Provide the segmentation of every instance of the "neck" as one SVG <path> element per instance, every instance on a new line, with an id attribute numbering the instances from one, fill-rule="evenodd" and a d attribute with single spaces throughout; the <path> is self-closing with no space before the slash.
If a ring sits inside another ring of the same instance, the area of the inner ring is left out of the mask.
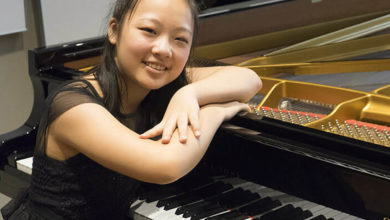
<path id="1" fill-rule="evenodd" d="M 150 90 L 143 88 L 138 85 L 133 85 L 135 84 L 128 81 L 126 83 L 127 87 L 125 86 L 121 86 L 121 100 L 122 104 L 120 110 L 122 114 L 128 114 L 133 113 L 136 111 L 140 104 L 148 94 Z"/>

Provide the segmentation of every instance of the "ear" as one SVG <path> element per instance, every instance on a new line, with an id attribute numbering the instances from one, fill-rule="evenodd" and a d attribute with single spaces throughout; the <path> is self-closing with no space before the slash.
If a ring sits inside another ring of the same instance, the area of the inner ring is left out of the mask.
<path id="1" fill-rule="evenodd" d="M 118 39 L 118 24 L 116 19 L 115 18 L 111 18 L 109 22 L 108 31 L 108 40 L 109 40 L 111 44 L 115 45 L 117 43 Z"/>

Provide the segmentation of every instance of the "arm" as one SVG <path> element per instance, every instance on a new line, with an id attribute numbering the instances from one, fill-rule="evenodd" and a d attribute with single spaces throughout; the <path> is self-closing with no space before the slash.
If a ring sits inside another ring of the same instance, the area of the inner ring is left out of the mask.
<path id="1" fill-rule="evenodd" d="M 163 119 L 159 124 L 141 135 L 142 138 L 151 138 L 162 134 L 162 143 L 169 143 L 173 131 L 178 128 L 180 136 L 180 141 L 184 143 L 186 141 L 187 127 L 189 123 L 196 137 L 200 137 L 200 122 L 198 118 L 199 106 L 212 103 L 222 103 L 232 101 L 246 102 L 255 95 L 262 85 L 260 78 L 256 73 L 249 69 L 241 67 L 227 66 L 225 67 L 212 67 L 192 68 L 188 70 L 191 83 L 177 91 L 171 100 L 169 104 Z"/>
<path id="2" fill-rule="evenodd" d="M 48 133 L 48 140 L 47 151 L 51 147 L 55 145 L 61 148 L 71 148 L 78 152 L 82 153 L 93 160 L 102 165 L 117 172 L 142 181 L 163 184 L 172 182 L 183 176 L 196 166 L 206 151 L 211 140 L 222 121 L 232 116 L 241 110 L 248 110 L 246 105 L 235 103 L 231 103 L 223 105 L 206 106 L 200 110 L 199 120 L 203 125 L 201 131 L 205 134 L 198 138 L 194 137 L 193 132 L 188 132 L 188 138 L 185 144 L 180 143 L 177 130 L 172 134 L 172 141 L 168 144 L 162 144 L 161 141 L 155 141 L 148 139 L 140 139 L 138 134 L 130 130 L 119 122 L 105 109 L 99 105 L 87 103 L 77 106 L 64 113 L 60 116 L 50 125 Z"/>
<path id="3" fill-rule="evenodd" d="M 182 89 L 191 89 L 197 98 L 199 105 L 201 105 L 212 103 L 218 103 L 232 101 L 248 102 L 262 86 L 262 83 L 258 75 L 253 71 L 247 68 L 232 66 L 226 66 L 222 67 L 208 67 L 190 68 L 189 71 L 191 83 Z"/>

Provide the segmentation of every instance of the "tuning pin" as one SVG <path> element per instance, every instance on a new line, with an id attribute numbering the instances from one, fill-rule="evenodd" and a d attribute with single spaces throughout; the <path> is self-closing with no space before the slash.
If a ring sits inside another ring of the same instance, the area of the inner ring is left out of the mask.
<path id="1" fill-rule="evenodd" d="M 332 122 L 328 122 L 328 126 L 331 133 L 337 133 L 337 132 L 334 128 L 332 124 Z"/>
<path id="2" fill-rule="evenodd" d="M 287 114 L 289 119 L 291 123 L 294 123 L 294 120 L 292 115 L 290 111 L 288 111 Z"/>
<path id="3" fill-rule="evenodd" d="M 308 124 L 309 122 L 310 124 L 311 120 L 308 114 L 305 114 L 305 117 Z"/>
<path id="4" fill-rule="evenodd" d="M 363 129 L 364 129 L 368 137 L 371 142 L 375 143 L 375 139 L 372 133 L 369 128 L 365 125 L 363 125 Z"/>
<path id="5" fill-rule="evenodd" d="M 264 107 L 261 107 L 261 111 L 264 116 L 267 116 L 267 112 L 265 111 Z"/>
<path id="6" fill-rule="evenodd" d="M 299 122 L 299 124 L 303 125 L 304 123 L 303 118 L 302 120 L 301 114 L 297 113 L 295 114 Z"/>
<path id="7" fill-rule="evenodd" d="M 277 119 L 276 115 L 275 114 L 275 113 L 271 107 L 270 112 L 271 112 L 272 118 Z"/>
<path id="8" fill-rule="evenodd" d="M 350 125 L 345 121 L 344 122 L 344 127 L 345 127 L 348 134 L 348 136 L 352 137 L 353 139 L 355 136 L 352 130 Z"/>

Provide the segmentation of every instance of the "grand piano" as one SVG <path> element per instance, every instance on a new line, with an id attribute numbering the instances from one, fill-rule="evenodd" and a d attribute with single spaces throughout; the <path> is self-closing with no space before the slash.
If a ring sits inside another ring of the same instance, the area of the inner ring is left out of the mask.
<path id="1" fill-rule="evenodd" d="M 236 65 L 251 68 L 261 76 L 264 84 L 262 89 L 250 102 L 254 109 L 251 113 L 236 116 L 221 126 L 204 158 L 194 171 L 178 182 L 167 186 L 145 185 L 145 191 L 131 208 L 133 217 L 137 219 L 199 219 L 203 218 L 216 219 L 384 219 L 390 218 L 390 128 L 390 62 L 388 58 L 390 37 L 388 33 L 390 2 L 378 0 L 313 1 L 295 0 L 267 0 L 219 1 L 204 1 L 200 18 L 200 27 L 198 43 L 195 52 L 194 65 L 204 66 L 217 65 Z M 35 143 L 35 137 L 45 99 L 54 88 L 65 81 L 75 78 L 91 67 L 98 64 L 103 42 L 102 37 L 29 50 L 29 73 L 34 89 L 34 105 L 30 116 L 24 125 L 16 130 L 0 135 L 0 192 L 14 198 L 19 189 L 28 186 L 31 172 L 31 158 Z M 191 205 L 207 202 L 201 205 L 203 212 L 195 212 Z M 196 201 L 184 196 L 205 195 Z M 219 194 L 204 194 L 205 188 Z M 168 208 L 167 201 L 180 205 Z M 264 205 L 267 199 L 274 205 Z"/>

